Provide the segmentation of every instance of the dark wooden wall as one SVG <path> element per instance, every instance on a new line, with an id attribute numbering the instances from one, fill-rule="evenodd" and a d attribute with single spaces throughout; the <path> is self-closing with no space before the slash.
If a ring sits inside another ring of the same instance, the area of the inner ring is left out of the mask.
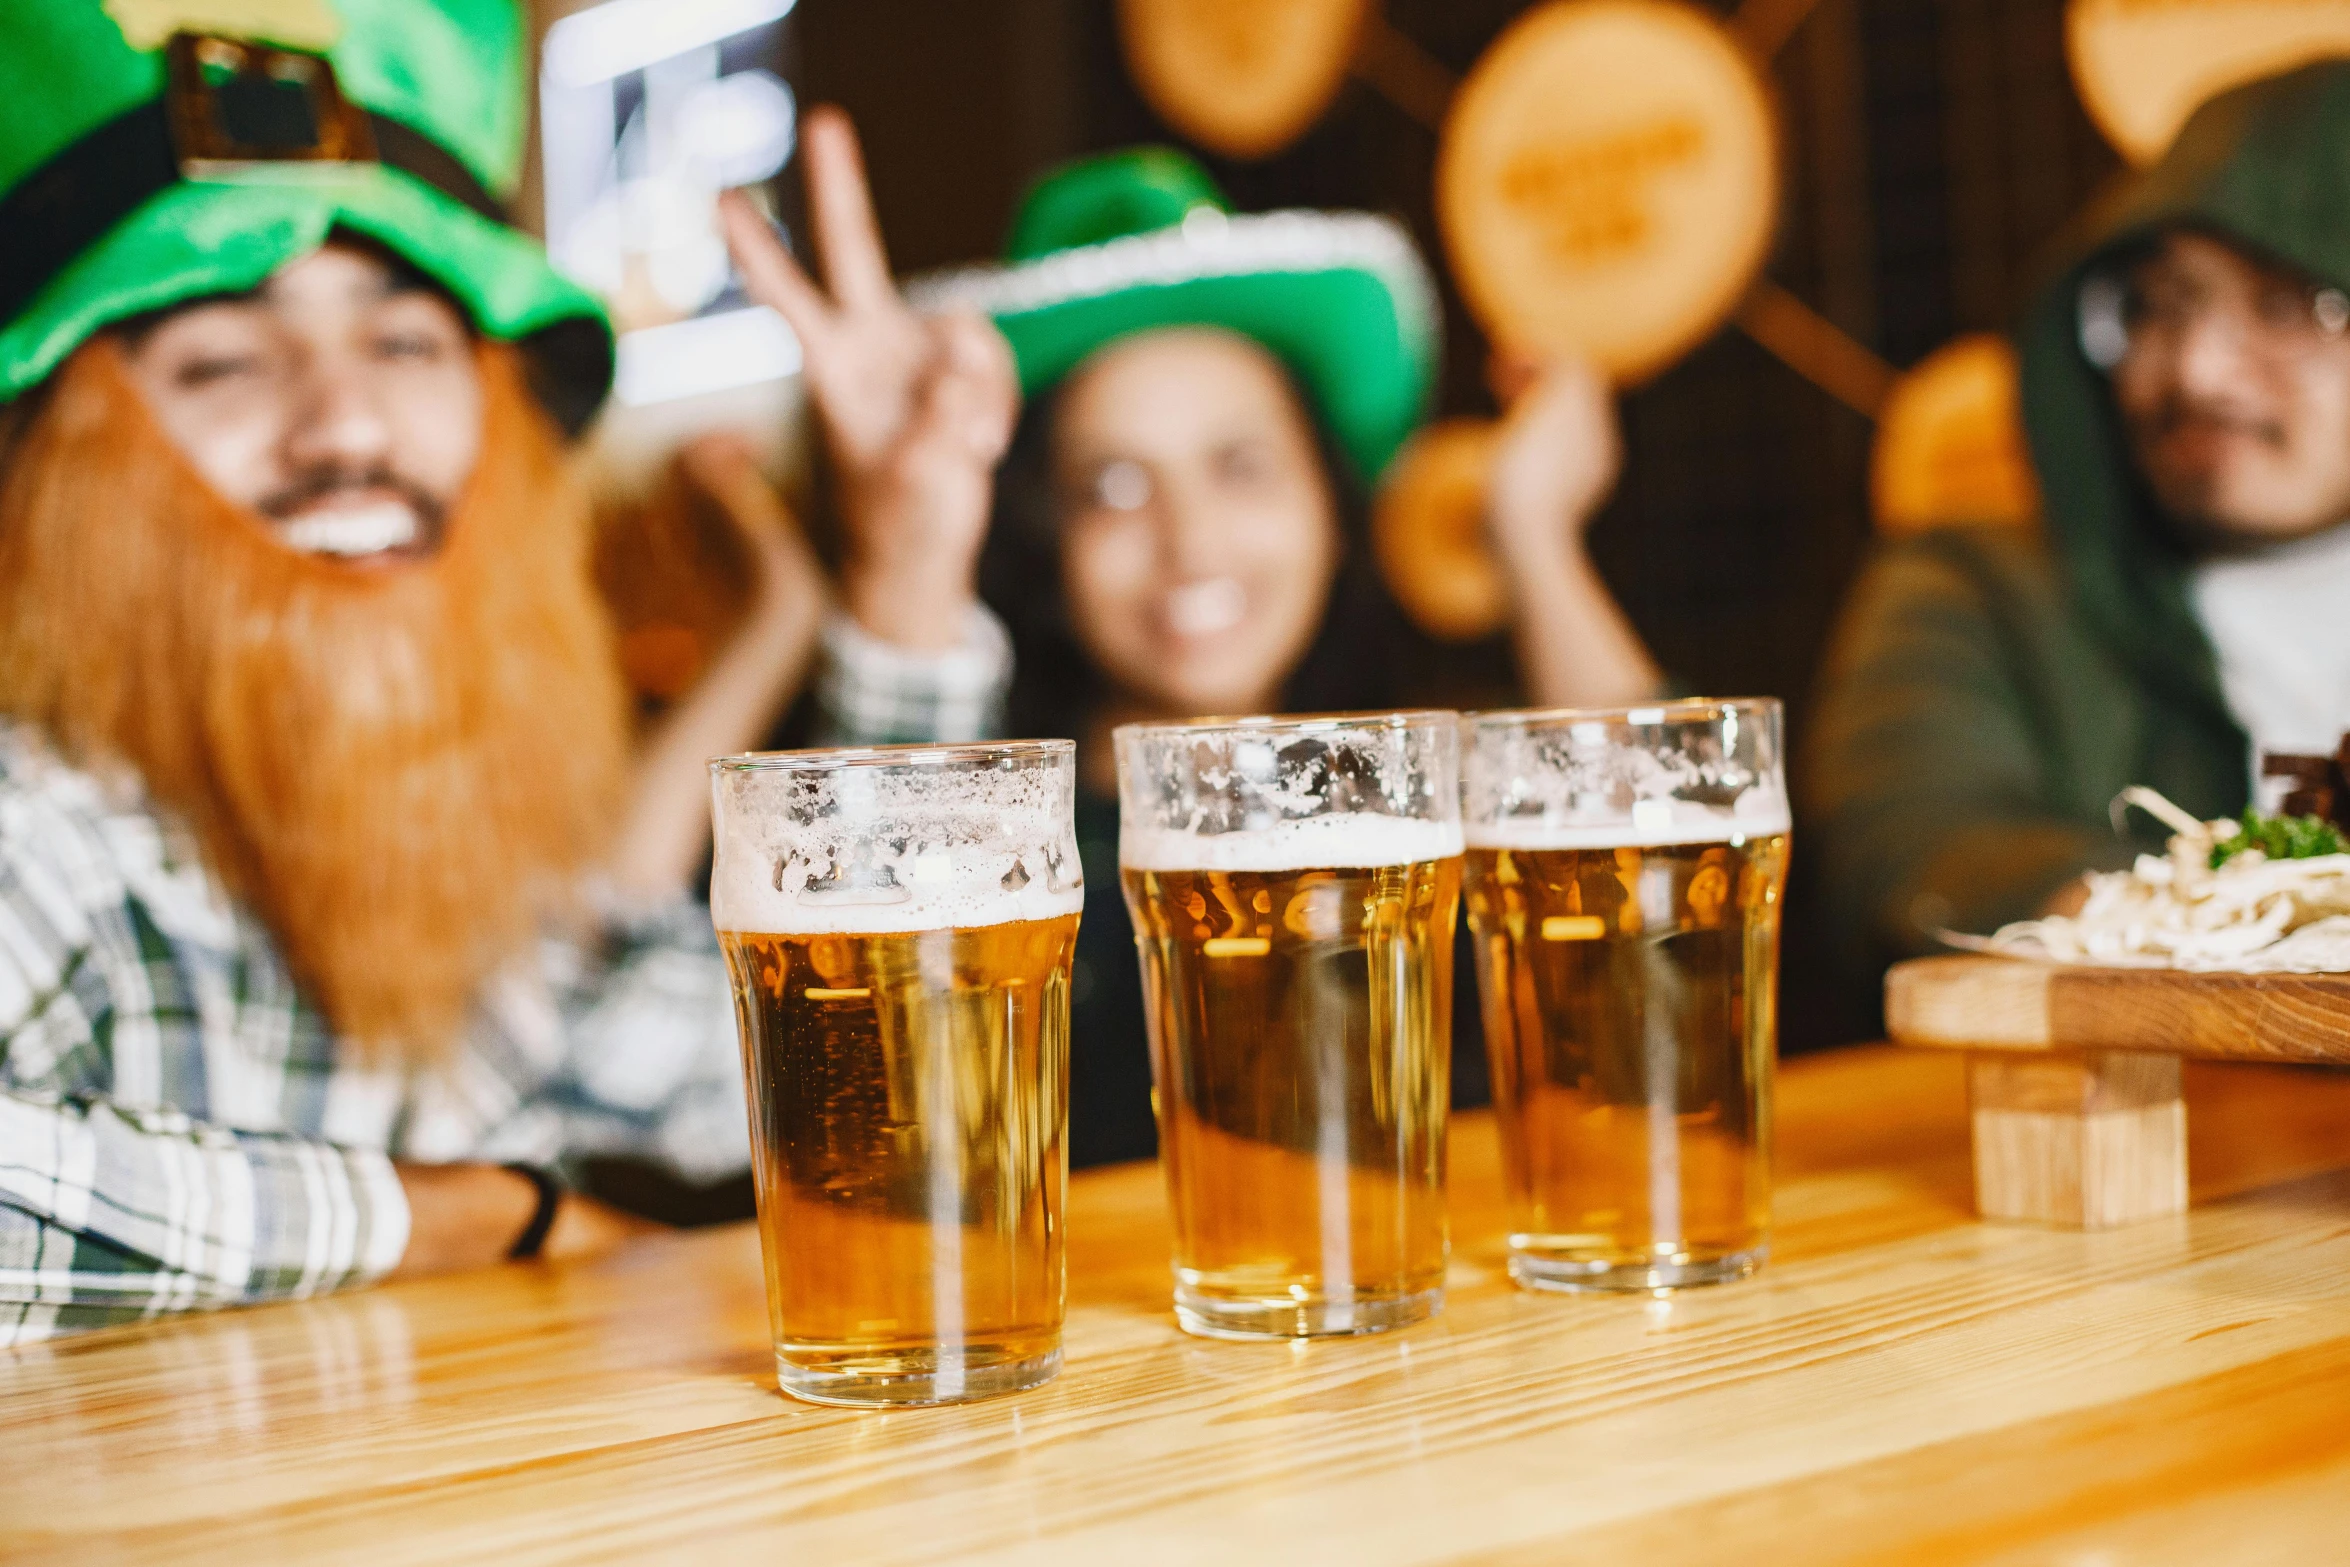
<path id="1" fill-rule="evenodd" d="M 2118 166 L 2075 102 L 2062 58 L 2062 0 L 1821 0 L 1780 51 L 1773 69 L 1787 134 L 1787 202 L 1771 275 L 1896 366 L 1907 366 L 1959 331 L 2002 328 L 2021 306 L 2052 236 Z M 1624 400 L 1628 471 L 1593 535 L 1601 568 L 1662 660 L 1691 688 L 1786 697 L 1798 732 L 1833 613 L 1868 547 L 1865 477 L 1871 427 L 1732 329 Z M 895 262 L 911 271 L 992 253 L 1022 184 L 1042 166 L 1092 149 L 1171 138 L 1125 77 L 1108 0 L 803 0 L 795 19 L 798 79 L 808 97 L 845 103 L 863 126 Z M 1292 148 L 1260 164 L 1208 159 L 1239 207 L 1358 206 L 1394 212 L 1439 256 L 1431 209 L 1434 137 L 1384 98 L 1355 83 L 1320 124 Z M 1853 1037 L 1875 1026 L 1868 998 L 1833 993 L 1812 962 L 1799 840 L 1786 996 L 1785 1038 L 1792 1049 Z M 1463 72 L 1522 5 L 1514 0 L 1387 0 L 1388 20 L 1449 68 Z M 1440 412 L 1490 411 L 1480 338 L 1448 292 L 1448 344 Z M 1451 653 L 1442 674 L 1463 701 L 1490 700 L 1508 680 L 1503 650 L 1489 646 Z"/>

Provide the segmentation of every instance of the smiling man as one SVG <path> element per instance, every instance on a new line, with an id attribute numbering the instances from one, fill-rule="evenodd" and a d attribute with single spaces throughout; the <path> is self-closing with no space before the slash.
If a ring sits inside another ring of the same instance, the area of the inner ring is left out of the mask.
<path id="1" fill-rule="evenodd" d="M 249 293 L 194 304 L 120 333 L 130 378 L 162 432 L 202 475 L 214 496 L 269 519 L 283 544 L 300 553 L 379 562 L 430 558 L 441 544 L 449 510 L 480 457 L 482 394 L 468 324 L 449 299 L 410 267 L 343 242 L 291 264 Z M 307 375 L 332 405 L 289 418 L 283 405 Z"/>
<path id="2" fill-rule="evenodd" d="M 814 567 L 786 537 L 748 538 L 754 609 L 713 676 L 634 754 L 609 631 L 590 576 L 588 514 L 564 450 L 607 387 L 612 344 L 600 310 L 493 214 L 520 161 L 523 25 L 510 0 L 44 0 L 0 15 L 0 1345 L 139 1317 L 606 1244 L 632 1222 L 562 1189 L 545 1167 L 586 1151 L 650 1155 L 703 1178 L 748 1161 L 730 1008 L 706 913 L 687 895 L 708 807 L 699 759 L 757 734 L 811 649 L 819 605 Z"/>
<path id="3" fill-rule="evenodd" d="M 2149 784 L 2202 818 L 2236 813 L 2253 797 L 2262 752 L 2333 753 L 2350 722 L 2350 61 L 2332 61 L 2247 86 L 2206 104 L 2161 163 L 2087 221 L 2088 240 L 2027 323 L 2021 340 L 2025 418 L 2045 503 L 2042 534 L 1955 528 L 1888 549 L 1863 577 L 1834 650 L 1803 776 L 1837 938 L 1858 975 L 1930 946 L 1938 928 L 1982 932 L 2065 901 L 2084 870 L 2120 866 L 2152 840 L 2117 838 L 2107 812 L 2124 786 Z"/>

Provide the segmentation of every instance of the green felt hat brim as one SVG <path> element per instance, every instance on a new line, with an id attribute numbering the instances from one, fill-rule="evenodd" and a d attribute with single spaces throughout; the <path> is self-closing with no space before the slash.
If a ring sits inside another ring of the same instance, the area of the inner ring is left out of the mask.
<path id="1" fill-rule="evenodd" d="M 1356 271 L 1245 277 L 1218 277 L 1154 286 L 995 318 L 1018 362 L 1024 393 L 1031 395 L 1058 382 L 1096 351 L 1121 339 L 1154 329 L 1199 326 L 1224 328 L 1255 341 L 1284 362 L 1298 377 L 1364 478 L 1376 478 L 1419 419 L 1427 377 L 1401 338 L 1392 304 L 1379 281 Z"/>
<path id="2" fill-rule="evenodd" d="M 574 400 L 587 407 L 600 399 L 611 373 L 611 330 L 596 299 L 554 271 L 540 246 L 401 171 L 377 165 L 306 167 L 275 165 L 172 186 L 147 202 L 64 268 L 0 334 L 0 403 L 39 383 L 92 334 L 117 321 L 213 295 L 251 290 L 286 265 L 316 250 L 338 226 L 380 242 L 447 290 L 485 336 L 517 342 L 570 321 L 589 328 L 602 339 L 600 376 L 591 362 Z"/>
<path id="3" fill-rule="evenodd" d="M 1368 231 L 1383 264 L 1249 266 L 1229 253 L 1185 276 L 1183 235 L 1171 230 L 1055 253 L 1036 262 L 948 275 L 916 285 L 913 296 L 924 308 L 975 308 L 990 316 L 1013 349 L 1024 395 L 1032 396 L 1054 385 L 1101 348 L 1136 334 L 1164 328 L 1215 326 L 1252 339 L 1290 367 L 1364 480 L 1374 481 L 1421 420 L 1434 379 L 1437 347 L 1432 294 L 1407 240 L 1383 221 L 1359 215 L 1288 213 L 1229 220 L 1244 257 L 1252 232 L 1277 241 L 1315 223 L 1358 239 Z M 1145 245 L 1154 253 L 1140 280 L 1116 281 L 1120 260 L 1132 261 Z M 1225 242 L 1220 223 L 1199 248 L 1210 252 Z"/>

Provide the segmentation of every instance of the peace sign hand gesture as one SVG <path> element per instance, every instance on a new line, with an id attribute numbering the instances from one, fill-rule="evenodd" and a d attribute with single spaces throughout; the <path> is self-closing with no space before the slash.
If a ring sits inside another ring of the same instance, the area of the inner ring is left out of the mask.
<path id="1" fill-rule="evenodd" d="M 848 610 L 873 635 L 913 650 L 939 650 L 960 641 L 992 502 L 994 469 L 1009 441 L 1020 400 L 1009 348 L 991 324 L 975 316 L 918 317 L 896 291 L 872 207 L 856 133 L 845 113 L 828 106 L 811 111 L 804 124 L 802 150 L 824 288 L 809 279 L 757 210 L 738 194 L 728 193 L 719 206 L 726 237 L 751 297 L 784 315 L 802 343 L 805 378 L 842 483 L 846 543 L 841 594 Z"/>

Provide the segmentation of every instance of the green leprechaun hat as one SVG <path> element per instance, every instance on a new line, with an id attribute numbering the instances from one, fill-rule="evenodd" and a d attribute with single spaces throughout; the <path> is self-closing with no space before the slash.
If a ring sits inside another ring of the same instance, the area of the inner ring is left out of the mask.
<path id="1" fill-rule="evenodd" d="M 204 296 L 250 289 L 342 228 L 382 244 L 446 288 L 488 337 L 519 342 L 533 358 L 533 385 L 558 419 L 576 431 L 603 399 L 612 371 L 612 334 L 598 302 L 552 270 L 540 245 L 507 225 L 502 208 L 517 186 L 525 138 L 526 28 L 514 0 L 15 0 L 0 9 L 0 403 L 37 384 L 90 335 L 111 322 Z"/>
<path id="2" fill-rule="evenodd" d="M 1214 325 L 1240 333 L 1275 353 L 1296 374 L 1364 478 L 1375 479 L 1421 417 L 1435 371 L 1440 332 L 1432 282 L 1408 236 L 1391 220 L 1365 213 L 1294 211 L 1235 216 L 1210 177 L 1194 160 L 1169 148 L 1137 148 L 1093 157 L 1050 172 L 1030 188 L 1013 226 L 1005 264 L 934 275 L 909 287 L 918 308 L 969 310 L 989 315 L 1010 342 L 1027 395 L 1052 385 L 1098 348 L 1130 334 L 1161 327 Z"/>

